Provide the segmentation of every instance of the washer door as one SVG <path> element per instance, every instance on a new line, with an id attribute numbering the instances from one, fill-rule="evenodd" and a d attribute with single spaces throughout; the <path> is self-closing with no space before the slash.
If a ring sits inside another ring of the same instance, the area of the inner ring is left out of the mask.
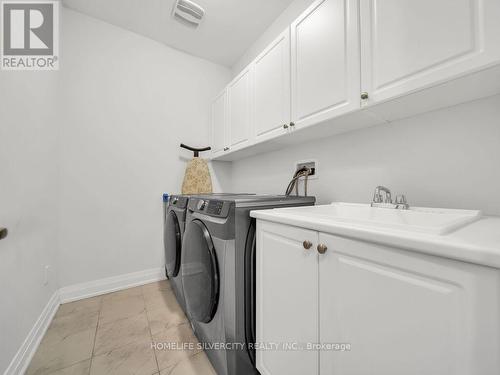
<path id="1" fill-rule="evenodd" d="M 204 223 L 200 219 L 195 219 L 187 224 L 184 238 L 182 260 L 182 282 L 187 309 L 189 316 L 197 321 L 205 323 L 210 322 L 213 318 L 217 309 L 219 294 L 219 274 L 216 254 L 212 239 L 208 230 Z"/>
<path id="2" fill-rule="evenodd" d="M 174 211 L 169 211 L 166 217 L 164 229 L 164 241 L 167 277 L 175 277 L 178 275 L 180 267 L 181 249 L 182 243 L 181 230 L 178 218 Z"/>

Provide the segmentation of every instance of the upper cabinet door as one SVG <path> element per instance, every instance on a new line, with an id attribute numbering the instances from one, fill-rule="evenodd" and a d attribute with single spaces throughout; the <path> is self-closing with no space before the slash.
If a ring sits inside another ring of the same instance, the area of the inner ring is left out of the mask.
<path id="1" fill-rule="evenodd" d="M 262 52 L 256 59 L 253 64 L 254 78 L 254 93 L 255 135 L 256 141 L 262 141 L 283 134 L 290 121 L 290 45 L 289 30 L 287 29 Z"/>
<path id="2" fill-rule="evenodd" d="M 358 10 L 358 0 L 317 0 L 291 25 L 291 76 L 292 98 L 292 119 L 296 127 L 307 126 L 360 108 L 360 72 Z"/>
<path id="3" fill-rule="evenodd" d="M 364 101 L 363 105 L 386 100 L 417 90 L 484 67 L 500 60 L 500 1 L 496 0 L 361 0 L 361 18 L 362 90 L 368 94 L 368 99 Z"/>
<path id="4" fill-rule="evenodd" d="M 228 146 L 232 151 L 249 145 L 253 137 L 251 100 L 252 86 L 251 71 L 248 67 L 234 79 L 228 86 L 228 126 L 229 132 L 228 136 L 229 142 Z"/>
<path id="5" fill-rule="evenodd" d="M 225 88 L 214 100 L 212 104 L 211 113 L 211 131 L 212 157 L 216 157 L 224 153 L 226 145 L 227 123 L 226 109 L 227 105 L 227 91 Z"/>
<path id="6" fill-rule="evenodd" d="M 256 350 L 256 367 L 262 375 L 289 375 L 318 374 L 318 355 L 316 351 L 310 350 L 297 351 L 285 344 L 302 343 L 318 343 L 318 256 L 314 246 L 317 242 L 317 232 L 300 228 L 257 220 L 256 259 L 256 342 L 264 344 L 282 345 L 272 350 Z"/>

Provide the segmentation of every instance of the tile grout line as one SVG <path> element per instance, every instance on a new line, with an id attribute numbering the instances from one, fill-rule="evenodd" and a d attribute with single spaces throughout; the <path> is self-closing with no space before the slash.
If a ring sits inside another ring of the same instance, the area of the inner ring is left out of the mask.
<path id="1" fill-rule="evenodd" d="M 97 320 L 94 332 L 93 344 L 90 358 L 84 359 L 61 368 L 55 369 L 49 375 L 54 373 L 58 371 L 66 369 L 83 362 L 89 361 L 89 365 L 88 372 L 86 372 L 86 375 L 90 375 L 92 371 L 93 361 L 96 357 L 102 354 L 96 355 L 96 349 L 97 335 L 98 331 L 103 325 L 108 324 L 102 322 L 103 317 L 103 313 L 102 313 L 105 300 L 104 296 L 100 296 L 98 307 L 97 316 Z M 140 296 L 143 302 L 144 307 L 141 314 L 145 314 L 148 326 L 148 330 L 150 335 L 151 345 L 153 341 L 153 337 L 149 319 L 148 312 L 146 306 L 146 300 L 144 290 L 140 285 Z M 156 371 L 151 375 L 159 375 L 160 373 L 158 360 L 156 354 L 156 352 L 152 346 L 151 348 L 153 351 L 155 358 L 155 362 L 157 366 Z M 128 318 L 121 318 L 116 321 L 127 319 Z M 129 344 L 124 344 L 121 346 L 125 346 Z M 112 321 L 108 323 L 115 323 Z"/>
<path id="2" fill-rule="evenodd" d="M 98 326 L 99 327 L 103 328 L 102 327 L 107 325 L 114 324 L 123 320 L 125 320 L 133 318 L 140 316 L 144 314 L 146 317 L 146 321 L 147 319 L 147 313 L 145 307 L 142 311 L 135 315 L 128 316 L 117 319 L 109 320 L 111 321 L 102 322 L 101 321 L 101 314 L 99 314 L 99 322 L 101 322 Z M 114 347 L 108 351 L 103 352 L 98 354 L 95 353 L 95 344 L 97 336 L 96 334 L 92 356 L 97 357 L 108 354 L 113 351 L 117 349 L 119 349 L 128 345 L 132 344 L 134 342 L 125 343 L 118 346 Z M 103 297 L 101 304 L 104 304 L 105 301 Z M 110 294 L 117 293 L 115 292 L 111 292 Z M 130 298 L 128 297 L 120 297 L 123 298 Z M 142 288 L 141 290 L 141 297 L 142 295 Z M 136 297 L 140 297 L 138 294 Z M 144 299 L 143 297 L 143 301 L 144 303 Z M 101 308 L 102 310 L 102 305 Z"/>
<path id="3" fill-rule="evenodd" d="M 89 359 L 86 359 L 73 363 L 69 365 L 62 368 L 55 369 L 46 375 L 50 375 L 55 374 L 58 372 L 62 371 L 74 366 L 78 365 L 87 361 L 89 361 Z M 90 372 L 90 367 L 89 370 Z"/>
<path id="4" fill-rule="evenodd" d="M 150 323 L 147 306 L 146 305 L 146 300 L 144 294 L 144 289 L 142 285 L 141 287 L 141 294 L 143 299 L 145 310 L 146 317 L 148 324 L 148 328 L 150 335 L 151 341 L 150 346 L 153 351 L 157 368 L 158 371 L 153 374 L 154 375 L 160 374 L 160 370 L 158 361 L 156 353 L 156 351 L 153 347 L 152 349 L 153 343 L 153 337 L 151 329 Z"/>
<path id="5" fill-rule="evenodd" d="M 93 342 L 93 346 L 90 360 L 89 369 L 89 375 L 90 375 L 92 369 L 93 357 L 94 359 L 95 346 L 97 337 L 97 333 L 101 317 L 101 313 L 103 301 L 103 297 L 101 295 L 99 305 L 98 318 L 96 326 L 94 338 Z"/>
<path id="6" fill-rule="evenodd" d="M 52 369 L 47 375 L 50 375 L 69 368 L 87 361 L 90 361 L 89 366 L 89 374 L 87 375 L 90 375 L 90 368 L 92 356 L 92 353 L 90 358 L 83 359 L 77 362 L 66 364 L 64 367 Z M 52 323 L 53 322 L 61 318 L 62 317 L 57 317 L 57 313 L 63 304 L 60 304 L 49 327 L 43 338 L 45 338 L 51 329 Z M 78 311 L 73 311 L 69 313 L 68 312 L 67 316 L 70 316 L 74 314 L 78 314 Z M 74 302 L 70 302 L 68 303 L 73 303 L 78 301 L 72 301 Z M 98 312 L 98 321 L 99 319 L 99 310 Z M 97 321 L 96 328 L 96 332 L 98 323 Z M 94 346 L 95 344 L 95 336 L 94 338 Z M 93 297 L 88 297 L 91 298 Z M 64 317 L 67 315 L 63 316 Z M 31 366 L 31 361 L 30 364 Z M 26 372 L 27 374 L 27 369 Z"/>

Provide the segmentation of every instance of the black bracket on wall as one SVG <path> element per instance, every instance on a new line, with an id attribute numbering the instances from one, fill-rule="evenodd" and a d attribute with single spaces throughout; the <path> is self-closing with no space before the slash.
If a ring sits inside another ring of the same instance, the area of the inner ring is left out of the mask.
<path id="1" fill-rule="evenodd" d="M 182 143 L 180 145 L 181 148 L 185 148 L 186 149 L 194 152 L 194 157 L 199 157 L 199 152 L 207 151 L 211 150 L 211 147 L 197 148 L 191 147 L 186 145 Z"/>

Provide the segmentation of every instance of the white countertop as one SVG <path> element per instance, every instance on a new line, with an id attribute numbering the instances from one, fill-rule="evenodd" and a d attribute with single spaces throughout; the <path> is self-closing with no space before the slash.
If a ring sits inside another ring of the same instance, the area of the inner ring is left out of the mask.
<path id="1" fill-rule="evenodd" d="M 492 267 L 500 268 L 500 217 L 484 216 L 479 219 L 460 228 L 445 234 L 432 234 L 378 227 L 369 224 L 351 223 L 328 217 L 323 214 L 315 214 L 314 207 L 319 207 L 318 212 L 325 206 L 284 208 L 265 210 L 252 211 L 251 216 L 258 219 L 285 224 L 332 234 L 391 246 L 438 256 L 460 260 Z"/>

